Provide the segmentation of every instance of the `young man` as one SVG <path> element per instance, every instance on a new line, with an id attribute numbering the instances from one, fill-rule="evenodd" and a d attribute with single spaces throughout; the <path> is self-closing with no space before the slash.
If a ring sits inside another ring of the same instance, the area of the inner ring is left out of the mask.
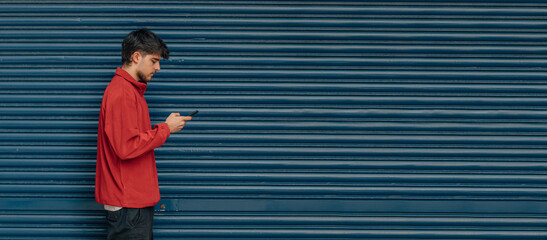
<path id="1" fill-rule="evenodd" d="M 168 60 L 169 52 L 163 40 L 147 29 L 130 32 L 122 42 L 122 67 L 117 69 L 113 78 L 104 93 L 100 113 L 98 130 L 95 196 L 98 203 L 102 204 L 107 211 L 108 231 L 108 239 L 153 239 L 152 231 L 154 210 L 153 206 L 159 202 L 160 198 L 155 160 L 154 149 L 162 145 L 171 134 L 180 131 L 191 117 L 182 117 L 177 113 L 171 113 L 164 123 L 157 124 L 152 128 L 147 104 L 143 96 L 148 83 L 156 72 L 160 70 L 160 65 L 159 61 L 163 58 Z"/>

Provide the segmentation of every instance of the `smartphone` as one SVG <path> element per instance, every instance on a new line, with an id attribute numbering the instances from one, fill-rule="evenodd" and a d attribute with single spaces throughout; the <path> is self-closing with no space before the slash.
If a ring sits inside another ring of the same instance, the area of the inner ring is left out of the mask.
<path id="1" fill-rule="evenodd" d="M 188 115 L 189 116 L 193 116 L 199 112 L 200 111 L 196 110 L 195 111 Z"/>

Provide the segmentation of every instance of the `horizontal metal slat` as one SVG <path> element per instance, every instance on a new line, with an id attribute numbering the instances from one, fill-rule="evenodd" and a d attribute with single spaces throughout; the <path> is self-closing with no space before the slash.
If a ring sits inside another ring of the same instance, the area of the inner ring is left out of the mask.
<path id="1" fill-rule="evenodd" d="M 363 83 L 339 81 L 335 83 L 324 83 L 318 82 L 314 83 L 284 82 L 204 82 L 197 83 L 193 82 L 162 82 L 154 82 L 147 87 L 146 98 L 150 95 L 172 95 L 179 91 L 198 94 L 208 94 L 212 95 L 225 92 L 241 94 L 242 91 L 254 95 L 281 95 L 286 92 L 297 92 L 304 94 L 320 93 L 335 96 L 331 93 L 349 93 L 353 96 L 365 95 L 396 94 L 417 94 L 436 93 L 439 97 L 445 97 L 451 94 L 463 95 L 471 93 L 488 96 L 504 96 L 512 93 L 525 94 L 532 94 L 547 93 L 547 86 L 542 84 L 456 84 L 438 83 L 434 84 L 414 83 Z M 14 91 L 49 91 L 51 95 L 56 95 L 86 92 L 101 95 L 108 84 L 106 80 L 102 82 L 61 82 L 55 83 L 43 81 L 8 82 L 0 82 L 0 91 L 4 94 L 17 93 Z M 440 96 L 439 93 L 444 93 Z"/>
<path id="2" fill-rule="evenodd" d="M 448 200 L 455 199 L 478 200 L 543 200 L 547 195 L 547 190 L 541 187 L 450 187 L 446 186 L 438 187 L 379 187 L 357 186 L 311 186 L 277 185 L 250 186 L 240 185 L 229 186 L 213 185 L 169 185 L 161 184 L 160 189 L 164 197 L 213 197 L 244 198 L 248 199 L 261 198 L 275 199 L 280 198 L 331 199 L 351 199 L 355 198 L 372 199 L 443 199 Z M 35 184 L 31 185 L 13 184 L 0 184 L 1 197 L 63 197 L 76 198 L 93 196 L 94 187 L 89 185 L 75 185 L 65 184 L 53 185 Z"/>
<path id="3" fill-rule="evenodd" d="M 127 18 L 121 17 L 115 18 L 100 16 L 102 17 L 93 17 L 84 15 L 80 17 L 69 16 L 65 17 L 47 17 L 48 21 L 44 21 L 44 17 L 0 17 L 0 23 L 4 28 L 8 27 L 31 27 L 35 30 L 37 26 L 52 27 L 82 26 L 83 27 L 91 26 L 96 28 L 114 26 L 129 26 L 131 27 L 145 24 L 149 27 L 159 28 L 164 27 L 205 26 L 222 26 L 227 27 L 232 26 L 240 26 L 248 28 L 253 27 L 281 27 L 286 29 L 295 27 L 334 28 L 370 28 L 374 29 L 385 28 L 412 28 L 416 29 L 425 28 L 429 28 L 446 29 L 450 28 L 459 29 L 487 29 L 491 28 L 497 30 L 502 29 L 505 31 L 512 29 L 515 31 L 524 31 L 524 29 L 535 29 L 547 27 L 547 21 L 531 19 L 523 20 L 493 20 L 457 19 L 446 20 L 442 18 L 436 19 L 394 19 L 386 18 L 384 19 L 372 18 L 366 15 L 353 15 L 355 18 L 335 18 L 328 16 L 323 16 L 319 15 L 315 17 L 299 18 L 297 14 L 294 18 L 264 17 L 260 18 L 252 17 L 187 17 L 183 18 L 166 16 L 162 17 L 151 17 L 144 20 L 136 20 L 132 18 Z"/>
<path id="4" fill-rule="evenodd" d="M 496 184 L 511 183 L 520 184 L 531 183 L 542 184 L 547 183 L 547 178 L 540 175 L 517 175 L 508 173 L 504 174 L 482 174 L 478 176 L 474 174 L 459 174 L 453 173 L 431 174 L 409 174 L 387 173 L 381 174 L 359 173 L 265 173 L 258 172 L 248 173 L 182 173 L 160 172 L 160 181 L 199 182 L 215 181 L 236 182 L 242 181 L 249 182 L 283 182 L 294 183 L 295 185 L 306 182 L 322 182 L 314 185 L 320 185 L 326 182 L 359 182 L 388 184 L 395 183 L 470 183 L 489 183 Z M 3 176 L 0 180 L 4 180 Z"/>
<path id="5" fill-rule="evenodd" d="M 227 131 L 243 131 L 248 132 L 261 131 L 258 133 L 271 132 L 299 132 L 332 134 L 333 133 L 348 134 L 348 130 L 353 134 L 360 134 L 366 132 L 381 132 L 384 134 L 392 134 L 392 132 L 408 135 L 433 132 L 437 133 L 458 135 L 467 134 L 474 132 L 485 132 L 494 135 L 498 135 L 509 133 L 514 136 L 538 135 L 547 132 L 547 126 L 542 123 L 498 123 L 482 122 L 468 123 L 446 122 L 447 123 L 438 122 L 425 124 L 420 122 L 377 122 L 369 121 L 346 123 L 348 122 L 322 121 L 292 122 L 277 122 L 269 121 L 265 122 L 247 121 L 214 121 L 200 120 L 197 116 L 191 123 L 185 126 L 185 133 L 193 134 L 196 131 L 212 133 L 216 132 L 221 133 Z M 45 131 L 51 129 L 58 129 L 58 133 L 63 132 L 95 132 L 98 124 L 96 120 L 0 120 L 0 125 L 4 126 L 2 132 L 10 132 L 7 130 Z"/>
<path id="6" fill-rule="evenodd" d="M 189 159 L 183 158 L 174 160 L 160 158 L 157 160 L 158 170 L 167 172 L 171 169 L 190 169 L 194 168 L 199 169 L 269 169 L 274 171 L 295 169 L 301 171 L 308 169 L 333 170 L 352 170 L 397 171 L 418 171 L 422 170 L 429 171 L 447 170 L 456 171 L 482 171 L 482 175 L 487 173 L 483 171 L 524 171 L 532 174 L 539 172 L 541 175 L 543 171 L 547 170 L 547 162 L 543 161 L 524 161 L 516 159 L 512 159 L 508 161 L 501 162 L 493 160 L 487 161 L 483 160 L 456 160 L 438 159 L 429 161 L 419 160 L 389 160 L 383 161 L 379 160 L 347 161 L 340 159 L 325 160 L 315 159 L 301 159 L 287 160 L 283 159 L 275 160 L 252 159 L 248 160 L 238 159 L 231 159 L 212 160 L 204 158 L 200 159 Z M 13 166 L 6 163 L 2 166 Z M 29 161 L 25 160 L 17 159 L 17 161 Z M 41 163 L 37 160 L 34 164 Z"/>
<path id="7" fill-rule="evenodd" d="M 392 58 L 372 57 L 368 58 L 362 57 L 239 57 L 205 56 L 201 57 L 195 56 L 184 56 L 180 57 L 172 57 L 168 60 L 164 60 L 160 63 L 163 69 L 178 68 L 207 67 L 211 68 L 218 67 L 241 69 L 245 68 L 265 66 L 272 68 L 286 69 L 287 67 L 296 65 L 310 67 L 316 67 L 320 69 L 325 66 L 337 67 L 341 69 L 360 66 L 369 68 L 373 66 L 398 67 L 398 68 L 411 66 L 416 67 L 426 67 L 430 68 L 439 67 L 453 68 L 460 67 L 489 68 L 510 67 L 515 70 L 519 67 L 523 67 L 532 68 L 545 66 L 547 60 L 538 59 L 504 58 L 506 59 L 492 58 L 463 58 L 451 59 L 431 57 L 430 58 L 420 57 L 413 58 L 403 57 Z M 56 67 L 62 68 L 62 65 L 70 66 L 77 65 L 81 66 L 85 64 L 92 66 L 114 66 L 120 63 L 120 57 L 74 56 L 75 57 L 55 56 L 19 56 L 11 57 L 0 57 L 0 65 L 19 67 L 25 67 L 20 64 L 33 64 L 37 68 L 41 68 L 50 64 L 55 64 Z"/>
<path id="8" fill-rule="evenodd" d="M 243 230 L 231 229 L 227 230 L 223 229 L 206 230 L 208 231 L 187 229 L 181 230 L 171 230 L 166 229 L 158 231 L 158 236 L 163 237 L 246 237 L 258 236 L 262 237 L 287 238 L 296 237 L 301 238 L 305 237 L 317 239 L 327 239 L 335 237 L 340 238 L 362 238 L 366 239 L 375 238 L 431 238 L 456 239 L 471 238 L 479 237 L 485 239 L 501 239 L 505 238 L 509 239 L 513 238 L 526 239 L 541 239 L 547 236 L 543 231 L 476 231 L 470 230 L 466 231 L 448 230 L 444 231 L 440 230 L 390 230 L 352 230 L 348 229 L 342 230 L 327 230 L 321 229 L 299 230 L 277 230 L 273 229 Z"/>
<path id="9" fill-rule="evenodd" d="M 422 41 L 426 39 L 430 41 L 491 41 L 540 42 L 547 40 L 547 36 L 542 33 L 531 33 L 495 32 L 491 33 L 479 32 L 452 31 L 448 32 L 399 32 L 361 31 L 363 32 L 351 31 L 344 32 L 336 31 L 259 31 L 223 30 L 211 31 L 196 30 L 176 31 L 159 30 L 154 31 L 166 41 L 173 39 L 223 39 L 221 40 L 231 39 L 296 40 L 346 40 L 389 40 Z M 32 31 L 24 30 L 0 30 L 0 34 L 4 35 L 4 39 L 43 39 L 46 35 L 48 40 L 59 39 L 57 40 L 72 39 L 123 39 L 128 31 L 104 30 L 36 30 Z"/>
<path id="10" fill-rule="evenodd" d="M 319 186 L 167 186 L 163 185 L 160 189 L 166 197 L 173 196 L 181 197 L 187 195 L 228 195 L 233 196 L 262 195 L 272 195 L 267 198 L 293 196 L 299 198 L 306 196 L 305 198 L 335 198 L 339 197 L 344 198 L 360 197 L 369 198 L 393 198 L 398 199 L 402 198 L 425 199 L 481 199 L 479 198 L 515 200 L 514 198 L 536 198 L 543 199 L 547 193 L 540 188 L 516 187 L 501 188 L 489 187 L 386 187 L 358 187 L 336 186 L 327 187 Z"/>
<path id="11" fill-rule="evenodd" d="M 547 47 L 543 46 L 540 41 L 534 45 L 520 45 L 505 43 L 485 43 L 469 45 L 463 43 L 450 45 L 437 43 L 434 45 L 425 43 L 421 44 L 405 41 L 404 44 L 389 45 L 382 43 L 355 44 L 351 43 L 335 44 L 313 43 L 288 44 L 270 43 L 232 43 L 228 42 L 218 43 L 187 43 L 167 42 L 172 55 L 176 56 L 180 55 L 183 56 L 188 54 L 199 55 L 206 53 L 217 53 L 232 52 L 236 54 L 253 52 L 268 53 L 288 53 L 292 54 L 303 53 L 315 53 L 320 54 L 345 53 L 346 55 L 354 53 L 367 54 L 401 54 L 427 54 L 432 56 L 446 54 L 487 54 L 486 58 L 498 54 L 518 54 L 522 58 L 528 58 L 540 55 L 541 56 L 547 54 Z M 78 43 L 70 42 L 64 43 L 54 42 L 50 43 L 46 42 L 38 43 L 34 42 L 24 43 L 12 43 L 8 42 L 0 44 L 0 50 L 8 52 L 12 52 L 23 53 L 27 52 L 33 55 L 38 51 L 46 55 L 52 54 L 67 53 L 71 55 L 82 54 L 90 55 L 97 53 L 101 56 L 109 55 L 113 57 L 117 57 L 121 48 L 121 43 L 118 38 L 115 43 L 109 43 L 107 40 L 102 43 Z"/>
<path id="12" fill-rule="evenodd" d="M 275 79 L 284 78 L 323 79 L 413 79 L 426 80 L 430 79 L 457 80 L 461 79 L 474 80 L 478 79 L 483 80 L 495 80 L 499 81 L 508 80 L 544 80 L 545 72 L 539 71 L 535 72 L 513 71 L 509 72 L 503 71 L 440 71 L 434 70 L 430 71 L 388 70 L 383 71 L 379 70 L 282 70 L 260 70 L 244 69 L 240 70 L 212 69 L 203 70 L 199 69 L 189 69 L 185 70 L 177 69 L 173 69 L 167 72 L 158 71 L 156 81 L 161 81 L 162 78 L 175 78 L 179 79 L 196 78 L 250 78 Z M 3 78 L 15 78 L 17 77 L 25 79 L 53 77 L 60 79 L 69 79 L 92 76 L 98 79 L 112 79 L 112 69 L 65 69 L 63 72 L 56 69 L 30 69 L 23 71 L 16 69 L 7 69 L 3 71 Z"/>
<path id="13" fill-rule="evenodd" d="M 427 105 L 433 105 L 444 107 L 452 105 L 459 106 L 502 106 L 506 107 L 519 106 L 544 106 L 547 99 L 538 97 L 533 98 L 511 97 L 426 97 L 415 96 L 413 97 L 383 96 L 376 97 L 372 96 L 294 96 L 286 95 L 280 96 L 258 95 L 255 96 L 251 95 L 244 96 L 222 95 L 186 95 L 182 96 L 156 95 L 148 95 L 147 100 L 149 104 L 161 103 L 180 104 L 188 105 L 197 104 L 213 104 L 217 106 L 233 104 L 255 104 L 280 105 L 284 107 L 295 104 L 324 105 L 349 105 L 361 106 L 380 105 L 387 106 L 394 105 L 398 106 Z M 102 96 L 96 94 L 90 95 L 54 95 L 36 94 L 32 95 L 16 94 L 0 94 L 0 102 L 5 103 L 72 103 L 74 104 L 83 103 L 100 104 Z"/>
<path id="14" fill-rule="evenodd" d="M 15 168 L 24 169 L 38 168 L 43 169 L 73 169 L 75 168 L 79 170 L 86 169 L 93 169 L 96 165 L 96 157 L 91 157 L 87 159 L 53 159 L 43 158 L 25 159 L 3 158 L 0 162 L 0 168 L 17 169 Z M 5 172 L 10 171 L 9 169 Z"/>
<path id="15" fill-rule="evenodd" d="M 457 136 L 445 134 L 427 135 L 423 134 L 409 135 L 384 135 L 326 134 L 322 133 L 314 134 L 277 134 L 271 133 L 266 135 L 260 134 L 200 134 L 184 133 L 171 136 L 168 141 L 170 146 L 186 147 L 184 146 L 231 145 L 241 146 L 264 143 L 268 143 L 271 147 L 277 144 L 346 144 L 347 147 L 358 144 L 368 144 L 387 147 L 391 144 L 426 144 L 434 146 L 440 145 L 479 146 L 486 147 L 490 145 L 505 145 L 515 148 L 522 145 L 530 146 L 535 145 L 543 146 L 547 145 L 547 139 L 543 136 L 493 136 L 481 135 L 475 136 L 471 135 L 461 136 Z M 45 143 L 48 145 L 83 145 L 96 144 L 97 133 L 0 133 L 0 143 L 7 145 L 19 145 L 23 146 L 35 143 Z"/>
<path id="16" fill-rule="evenodd" d="M 261 239 L 265 237 L 274 238 L 289 238 L 293 237 L 302 238 L 322 239 L 343 238 L 399 238 L 403 237 L 424 238 L 461 239 L 476 237 L 484 239 L 509 239 L 513 238 L 526 239 L 541 239 L 547 236 L 543 231 L 481 231 L 477 230 L 473 231 L 441 230 L 354 230 L 350 229 L 342 230 L 308 229 L 292 229 L 288 230 L 282 229 L 158 229 L 153 236 L 162 237 L 190 237 L 204 239 L 240 238 Z M 32 236 L 52 236 L 56 237 L 69 236 L 81 237 L 86 240 L 88 236 L 104 237 L 105 232 L 101 229 L 75 229 L 67 228 L 63 229 L 55 228 L 25 228 L 23 232 L 19 229 L 0 228 L 0 231 L 11 237 Z"/>
<path id="17" fill-rule="evenodd" d="M 228 215 L 203 216 L 183 215 L 166 215 L 156 217 L 158 224 L 166 226 L 190 226 L 194 225 L 207 224 L 251 226 L 272 225 L 290 225 L 295 226 L 306 225 L 315 228 L 342 225 L 350 227 L 383 226 L 391 226 L 391 228 L 398 226 L 407 226 L 420 227 L 437 226 L 447 228 L 454 226 L 464 226 L 468 227 L 487 226 L 491 226 L 502 227 L 506 226 L 517 227 L 541 227 L 545 225 L 546 221 L 544 217 L 519 217 L 508 215 L 492 216 L 488 217 L 472 216 L 449 216 L 445 217 L 427 216 L 405 216 L 405 214 L 400 214 L 403 216 L 362 216 L 362 214 L 358 214 L 351 216 L 346 216 L 340 215 L 334 216 L 327 215 L 320 218 L 314 215 L 304 216 L 300 215 L 282 215 L 272 216 L 250 215 L 246 216 Z"/>
<path id="18" fill-rule="evenodd" d="M 185 215 L 178 215 L 161 212 L 155 216 L 154 221 L 168 229 L 182 226 L 188 227 L 206 224 L 220 227 L 228 225 L 236 229 L 238 225 L 242 227 L 258 227 L 291 225 L 312 228 L 320 228 L 316 226 L 335 226 L 339 225 L 354 226 L 380 226 L 384 225 L 397 226 L 412 226 L 416 227 L 439 226 L 447 228 L 451 226 L 495 226 L 502 227 L 506 226 L 521 227 L 544 227 L 546 220 L 540 216 L 518 216 L 502 214 L 490 216 L 464 215 L 457 215 L 444 217 L 423 215 L 417 217 L 410 214 L 400 214 L 403 216 L 394 216 L 378 214 L 370 216 L 366 214 L 358 213 L 354 215 L 323 213 L 324 217 L 319 218 L 315 215 L 302 214 L 296 215 L 281 214 L 273 216 L 264 215 L 264 213 L 253 213 L 239 214 L 235 213 L 211 214 L 202 213 L 198 215 L 189 214 Z M 77 213 L 69 214 L 51 211 L 46 215 L 33 214 L 19 211 L 0 214 L 0 226 L 10 225 L 20 223 L 28 226 L 32 224 L 43 224 L 47 222 L 44 226 L 57 224 L 72 225 L 80 224 L 101 225 L 104 217 L 102 213 L 79 215 Z"/>
<path id="19" fill-rule="evenodd" d="M 195 116 L 209 120 L 247 120 L 254 117 L 253 121 L 259 122 L 269 120 L 289 121 L 302 120 L 316 122 L 318 118 L 323 119 L 327 122 L 334 121 L 346 122 L 358 119 L 365 121 L 374 121 L 379 118 L 384 118 L 388 121 L 401 122 L 405 120 L 429 122 L 437 121 L 468 122 L 487 119 L 491 122 L 498 122 L 502 120 L 506 122 L 533 120 L 538 121 L 546 118 L 547 113 L 541 109 L 535 110 L 516 110 L 494 109 L 490 110 L 472 109 L 465 110 L 453 109 L 369 109 L 321 109 L 299 108 L 264 108 L 260 109 L 242 108 L 213 108 L 205 107 L 200 109 L 200 116 Z M 17 119 L 26 120 L 30 119 L 65 120 L 98 120 L 99 112 L 98 106 L 92 108 L 86 107 L 42 107 L 20 106 L 18 107 L 0 107 L 0 112 L 4 113 L 0 118 L 5 119 Z M 164 108 L 157 107 L 149 109 L 153 121 L 163 122 L 168 115 L 173 112 L 192 112 L 196 107 L 180 107 Z"/>
<path id="20" fill-rule="evenodd" d="M 261 5 L 259 4 L 247 5 L 231 5 L 225 4 L 221 5 L 213 3 L 209 4 L 182 4 L 160 5 L 143 6 L 134 4 L 125 5 L 113 4 L 39 4 L 35 5 L 13 4 L 5 4 L 0 13 L 42 13 L 46 12 L 59 14 L 62 13 L 106 13 L 110 14 L 115 13 L 169 14 L 178 13 L 208 13 L 251 14 L 341 14 L 347 15 L 354 14 L 361 14 L 404 15 L 408 16 L 419 15 L 442 15 L 465 16 L 471 15 L 488 16 L 492 15 L 513 16 L 535 16 L 544 14 L 546 10 L 542 8 L 533 6 L 527 7 L 494 7 L 490 6 L 486 7 L 474 6 L 434 6 L 413 6 L 407 3 L 406 6 L 366 6 L 346 5 L 338 4 L 334 6 L 330 4 L 326 4 L 322 6 L 319 4 L 308 6 L 292 5 L 289 3 L 284 4 L 265 2 Z"/>
<path id="21" fill-rule="evenodd" d="M 485 200 L 473 201 L 452 199 L 448 200 L 407 200 L 395 199 L 369 200 L 351 199 L 347 200 L 337 199 L 272 199 L 214 198 L 170 198 L 164 197 L 156 207 L 156 211 L 165 212 L 181 212 L 185 213 L 208 212 L 233 212 L 240 214 L 244 212 L 249 213 L 269 213 L 276 211 L 287 213 L 305 214 L 309 213 L 316 214 L 324 213 L 331 214 L 338 214 L 347 213 L 353 215 L 357 213 L 386 214 L 393 216 L 404 214 L 417 214 L 423 216 L 430 214 L 438 216 L 445 214 L 474 213 L 484 217 L 493 214 L 511 214 L 519 216 L 543 214 L 546 210 L 544 201 L 528 201 L 522 199 L 518 201 L 491 201 Z M 77 198 L 42 197 L 38 198 L 8 197 L 0 199 L 0 210 L 9 211 L 104 211 L 103 206 L 97 203 L 93 197 Z M 166 208 L 161 210 L 160 204 L 164 204 Z"/>
<path id="22" fill-rule="evenodd" d="M 547 153 L 547 149 L 529 149 L 485 148 L 480 149 L 470 148 L 435 148 L 431 149 L 409 148 L 335 148 L 313 147 L 302 148 L 296 147 L 191 147 L 187 148 L 173 147 L 164 147 L 156 150 L 157 154 L 189 157 L 202 156 L 250 156 L 327 156 L 332 157 L 336 156 L 371 157 L 385 157 L 385 156 L 398 157 L 496 157 L 501 159 L 506 158 L 543 158 Z M 48 146 L 0 146 L 0 157 L 12 157 L 17 156 L 26 158 L 38 154 L 45 156 L 60 156 L 73 157 L 78 156 L 83 157 L 96 155 L 96 147 L 81 146 L 75 147 L 63 146 L 59 146 L 54 149 Z"/>
<path id="23" fill-rule="evenodd" d="M 377 160 L 350 161 L 341 159 L 323 160 L 315 158 L 266 160 L 262 159 L 224 159 L 216 160 L 203 156 L 196 158 L 179 157 L 174 160 L 159 156 L 156 163 L 160 172 L 167 172 L 171 169 L 186 169 L 217 170 L 248 169 L 252 171 L 263 169 L 268 169 L 272 172 L 282 170 L 312 171 L 317 170 L 346 170 L 367 171 L 371 170 L 378 171 L 436 171 L 440 170 L 461 171 L 482 171 L 481 174 L 486 174 L 486 171 L 507 171 L 513 173 L 520 171 L 524 171 L 530 174 L 543 174 L 547 169 L 547 161 L 527 161 L 515 158 L 504 161 L 500 159 L 484 159 L 476 160 L 472 159 L 452 160 L 443 159 L 425 160 Z M 47 170 L 54 169 L 72 171 L 76 169 L 80 170 L 87 169 L 94 169 L 96 161 L 95 156 L 85 159 L 58 159 L 36 158 L 31 159 L 9 158 L 0 160 L 0 168 L 7 169 L 17 169 L 15 171 L 34 169 Z"/>
<path id="24" fill-rule="evenodd" d="M 403 184 L 420 183 L 452 183 L 457 184 L 470 183 L 485 184 L 483 183 L 498 184 L 547 184 L 547 177 L 540 174 L 532 175 L 533 174 L 496 173 L 498 174 L 484 173 L 480 175 L 463 173 L 444 172 L 439 174 L 424 173 L 404 174 L 392 172 L 378 174 L 370 173 L 361 173 L 341 172 L 335 173 L 331 172 L 317 173 L 311 172 L 289 173 L 248 172 L 232 172 L 228 171 L 217 173 L 212 173 L 204 172 L 200 173 L 182 172 L 173 172 L 167 169 L 158 169 L 160 182 L 165 181 L 172 182 L 164 185 L 173 185 L 173 181 L 186 185 L 198 183 L 201 184 L 228 183 L 232 182 L 233 186 L 243 185 L 241 182 L 268 184 L 283 183 L 295 186 L 310 182 L 315 182 L 313 185 L 317 186 L 335 183 L 355 183 L 360 182 L 369 184 L 376 183 L 387 185 L 397 183 Z M 92 168 L 87 172 L 55 172 L 51 171 L 3 172 L 0 181 L 24 184 L 25 183 L 33 182 L 45 184 L 45 182 L 51 182 L 53 185 L 60 184 L 54 181 L 65 181 L 75 183 L 79 182 L 86 183 L 93 182 L 95 175 Z M 497 186 L 492 186 L 492 188 L 504 188 Z"/>
<path id="25" fill-rule="evenodd" d="M 51 239 L 57 239 L 67 237 L 73 238 L 76 237 L 82 239 L 91 239 L 105 236 L 106 230 L 102 228 L 68 228 L 64 227 L 46 228 L 4 228 L 0 227 L 0 233 L 1 231 L 6 238 L 0 237 L 0 239 L 13 239 L 16 237 L 24 237 L 28 239 L 30 237 L 44 237 Z"/>

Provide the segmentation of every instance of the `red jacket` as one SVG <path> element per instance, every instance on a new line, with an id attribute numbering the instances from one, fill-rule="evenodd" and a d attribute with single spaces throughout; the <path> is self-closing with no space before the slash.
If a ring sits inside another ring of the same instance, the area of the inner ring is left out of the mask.
<path id="1" fill-rule="evenodd" d="M 95 196 L 98 203 L 119 207 L 140 208 L 154 206 L 160 199 L 154 149 L 162 145 L 170 135 L 170 131 L 166 123 L 157 124 L 152 130 L 147 103 L 143 97 L 147 84 L 135 81 L 131 75 L 119 67 L 114 77 L 104 92 L 99 119 L 97 146 L 97 158 L 95 186 Z"/>

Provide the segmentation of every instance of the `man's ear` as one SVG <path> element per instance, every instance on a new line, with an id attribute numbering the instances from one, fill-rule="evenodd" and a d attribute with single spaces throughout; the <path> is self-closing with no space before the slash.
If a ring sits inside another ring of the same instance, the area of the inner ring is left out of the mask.
<path id="1" fill-rule="evenodd" d="M 131 59 L 133 63 L 137 64 L 141 61 L 142 57 L 142 55 L 139 51 L 135 51 L 131 56 Z"/>

